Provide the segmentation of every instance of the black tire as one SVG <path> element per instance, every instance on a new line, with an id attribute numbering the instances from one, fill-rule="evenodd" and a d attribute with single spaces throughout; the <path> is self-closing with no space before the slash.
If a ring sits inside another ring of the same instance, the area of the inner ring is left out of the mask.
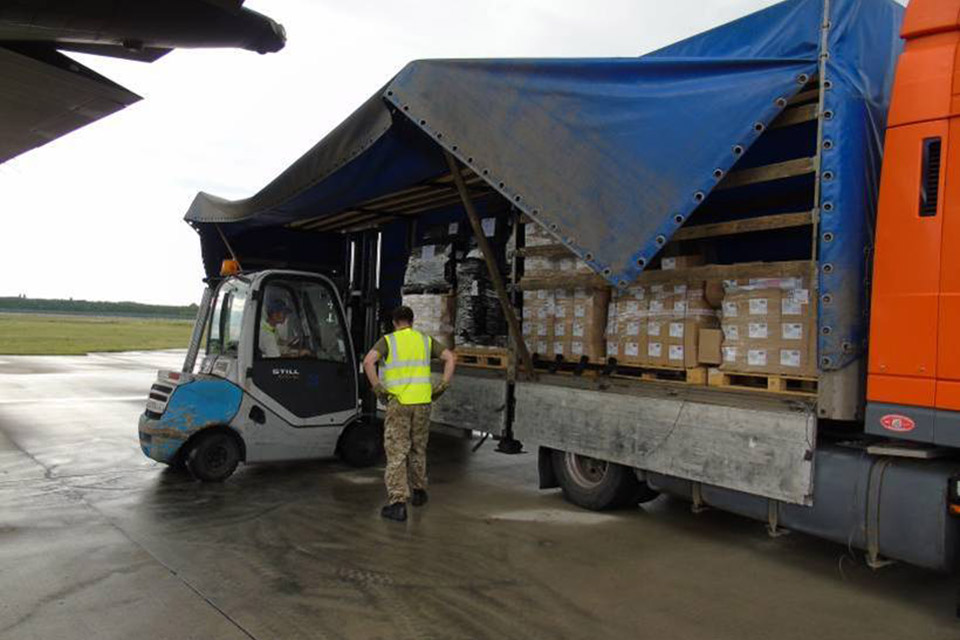
<path id="1" fill-rule="evenodd" d="M 377 425 L 364 422 L 355 422 L 346 427 L 340 437 L 338 448 L 339 455 L 344 462 L 351 466 L 358 467 L 367 467 L 377 464 L 383 457 L 383 436 L 382 431 Z"/>
<path id="2" fill-rule="evenodd" d="M 592 510 L 608 510 L 653 499 L 657 494 L 646 485 L 638 480 L 633 469 L 617 464 L 562 451 L 553 451 L 554 469 L 565 498 L 575 505 Z"/>
<path id="3" fill-rule="evenodd" d="M 232 475 L 238 465 L 241 455 L 240 446 L 235 436 L 220 430 L 200 435 L 187 454 L 186 459 L 187 468 L 194 477 L 204 482 L 222 482 Z"/>

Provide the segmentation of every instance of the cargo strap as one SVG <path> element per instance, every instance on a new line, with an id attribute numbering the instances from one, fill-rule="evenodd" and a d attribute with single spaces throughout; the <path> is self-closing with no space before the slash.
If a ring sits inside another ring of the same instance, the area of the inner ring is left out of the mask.
<path id="1" fill-rule="evenodd" d="M 878 569 L 893 564 L 893 561 L 885 559 L 880 556 L 879 543 L 880 517 L 880 500 L 882 492 L 882 484 L 884 473 L 892 461 L 890 458 L 880 458 L 871 468 L 868 484 L 866 516 L 865 520 L 866 530 L 867 564 L 874 569 Z"/>
<path id="2" fill-rule="evenodd" d="M 768 516 L 767 531 L 769 536 L 774 538 L 786 535 L 790 533 L 790 531 L 779 526 L 779 506 L 780 502 L 778 500 L 768 499 Z"/>

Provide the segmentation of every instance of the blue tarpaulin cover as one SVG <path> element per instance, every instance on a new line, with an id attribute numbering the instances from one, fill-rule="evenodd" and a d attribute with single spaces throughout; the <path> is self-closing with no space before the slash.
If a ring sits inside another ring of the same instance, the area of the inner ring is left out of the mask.
<path id="1" fill-rule="evenodd" d="M 827 55 L 823 139 L 830 142 L 822 157 L 820 261 L 832 268 L 820 278 L 820 324 L 831 328 L 820 336 L 819 352 L 823 369 L 839 368 L 860 356 L 865 335 L 865 286 L 878 188 L 884 126 L 896 58 L 902 47 L 898 34 L 904 8 L 889 0 L 790 0 L 637 59 L 430 60 L 411 63 L 347 120 L 269 185 L 249 199 L 231 202 L 200 193 L 185 216 L 201 233 L 207 270 L 213 273 L 224 250 L 212 223 L 218 223 L 227 236 L 329 214 L 446 173 L 438 145 L 450 151 L 529 216 L 540 223 L 614 285 L 631 282 L 718 184 L 718 175 L 726 174 L 759 137 L 757 124 L 769 125 L 808 78 L 816 74 L 821 55 Z"/>

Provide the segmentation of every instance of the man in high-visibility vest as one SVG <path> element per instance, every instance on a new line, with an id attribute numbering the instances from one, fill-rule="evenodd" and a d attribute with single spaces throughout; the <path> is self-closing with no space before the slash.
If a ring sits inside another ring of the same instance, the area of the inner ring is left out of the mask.
<path id="1" fill-rule="evenodd" d="M 387 460 L 385 479 L 389 501 L 380 512 L 384 518 L 404 522 L 407 517 L 406 503 L 409 499 L 413 506 L 421 506 L 427 502 L 426 481 L 426 450 L 429 433 L 431 402 L 447 391 L 454 372 L 455 360 L 453 353 L 427 335 L 413 329 L 414 314 L 409 307 L 402 306 L 393 311 L 392 318 L 395 331 L 382 337 L 364 358 L 363 367 L 371 386 L 386 407 L 384 444 Z M 433 357 L 444 362 L 442 381 L 434 387 L 431 382 L 430 362 Z M 381 375 L 377 373 L 376 365 L 382 358 Z"/>

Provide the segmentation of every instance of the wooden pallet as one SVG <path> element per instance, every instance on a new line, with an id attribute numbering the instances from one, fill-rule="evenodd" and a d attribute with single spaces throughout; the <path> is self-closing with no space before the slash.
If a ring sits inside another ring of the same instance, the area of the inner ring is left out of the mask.
<path id="1" fill-rule="evenodd" d="M 707 385 L 707 367 L 695 367 L 689 368 L 646 366 L 639 367 L 623 366 L 618 366 L 616 370 L 611 377 L 626 379 L 636 379 L 652 381 L 677 382 L 694 385 Z"/>
<path id="2" fill-rule="evenodd" d="M 816 377 L 790 376 L 778 374 L 746 373 L 724 371 L 714 368 L 710 368 L 708 376 L 708 385 L 714 387 L 738 389 L 816 396 L 818 387 L 818 381 Z"/>
<path id="3" fill-rule="evenodd" d="M 477 368 L 492 369 L 506 369 L 508 360 L 508 349 L 492 347 L 457 347 L 453 350 L 456 356 L 458 366 L 465 366 Z"/>

